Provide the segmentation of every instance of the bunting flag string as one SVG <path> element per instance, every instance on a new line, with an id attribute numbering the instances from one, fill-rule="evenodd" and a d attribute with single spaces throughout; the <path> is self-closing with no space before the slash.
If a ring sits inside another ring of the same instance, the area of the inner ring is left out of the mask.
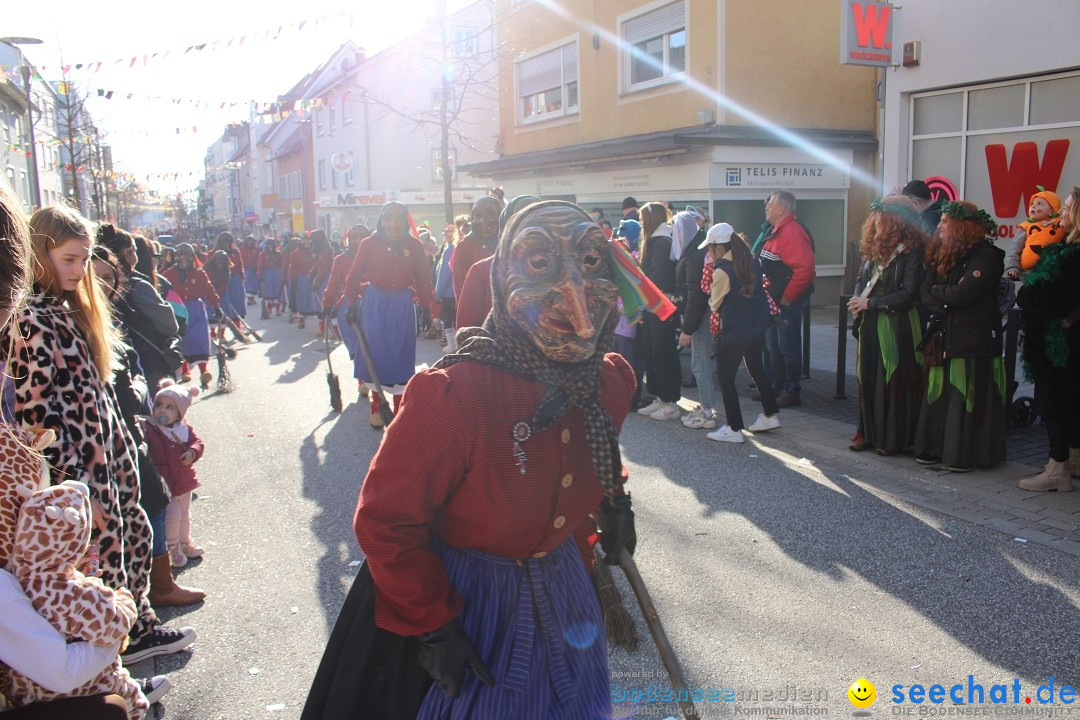
<path id="1" fill-rule="evenodd" d="M 213 52 L 241 47 L 252 42 L 265 41 L 275 41 L 292 32 L 302 32 L 307 26 L 315 27 L 327 22 L 345 20 L 352 26 L 353 18 L 351 11 L 343 10 L 334 13 L 327 14 L 315 19 L 306 19 L 232 37 L 196 43 L 155 52 L 109 60 L 95 60 L 71 63 L 67 63 L 62 66 L 51 66 L 53 70 L 59 70 L 65 75 L 74 70 L 96 73 L 104 66 L 115 66 L 131 68 L 148 65 L 153 62 L 164 61 L 170 58 L 207 51 Z M 50 66 L 41 65 L 38 70 L 47 71 Z"/>

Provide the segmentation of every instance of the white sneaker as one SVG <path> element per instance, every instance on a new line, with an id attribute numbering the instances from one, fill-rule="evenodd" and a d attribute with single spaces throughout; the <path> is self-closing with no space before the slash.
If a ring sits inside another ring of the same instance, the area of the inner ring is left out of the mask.
<path id="1" fill-rule="evenodd" d="M 659 409 L 649 415 L 651 419 L 662 421 L 679 419 L 681 414 L 679 406 L 673 402 L 668 403 L 662 403 Z"/>
<path id="2" fill-rule="evenodd" d="M 715 431 L 707 434 L 708 439 L 721 442 L 743 443 L 745 438 L 741 431 L 732 430 L 729 426 L 725 425 Z"/>
<path id="3" fill-rule="evenodd" d="M 707 416 L 703 407 L 699 405 L 689 414 L 682 418 L 682 424 L 686 427 L 692 429 L 713 429 L 716 427 L 715 412 Z"/>
<path id="4" fill-rule="evenodd" d="M 648 416 L 660 409 L 663 405 L 663 402 L 658 398 L 654 398 L 652 402 L 648 405 L 638 409 L 637 412 L 639 415 Z"/>
<path id="5" fill-rule="evenodd" d="M 775 414 L 770 417 L 768 417 L 763 414 L 758 414 L 756 421 L 747 428 L 752 432 L 762 432 L 778 428 L 780 427 L 780 421 L 778 415 Z"/>

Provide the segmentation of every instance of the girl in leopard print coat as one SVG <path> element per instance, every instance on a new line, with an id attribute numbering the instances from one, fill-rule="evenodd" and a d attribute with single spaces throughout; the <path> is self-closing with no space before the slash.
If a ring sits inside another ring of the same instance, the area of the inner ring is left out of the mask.
<path id="1" fill-rule="evenodd" d="M 118 340 L 110 320 L 108 306 L 88 265 L 93 236 L 84 218 L 69 209 L 52 206 L 38 211 L 31 219 L 35 263 L 34 296 L 5 331 L 7 342 L 14 340 L 14 351 L 8 371 L 15 386 L 15 420 L 25 427 L 53 429 L 58 441 L 44 450 L 54 485 L 68 479 L 81 481 L 90 488 L 96 527 L 92 541 L 98 544 L 103 582 L 112 589 L 127 587 L 136 599 L 139 616 L 131 632 L 133 641 L 153 631 L 159 623 L 147 598 L 151 561 L 152 535 L 148 519 L 139 502 L 139 481 L 132 438 L 123 424 L 110 382 L 115 365 L 114 351 Z"/>

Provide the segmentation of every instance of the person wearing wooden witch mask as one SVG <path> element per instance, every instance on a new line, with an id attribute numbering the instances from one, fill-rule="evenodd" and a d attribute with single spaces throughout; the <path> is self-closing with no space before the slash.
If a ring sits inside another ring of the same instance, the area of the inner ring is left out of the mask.
<path id="1" fill-rule="evenodd" d="M 595 555 L 585 536 L 595 527 L 592 515 L 603 521 L 605 558 L 613 563 L 623 548 L 633 553 L 636 536 L 617 440 L 635 385 L 633 372 L 622 357 L 610 352 L 616 320 L 615 266 L 602 229 L 578 206 L 558 200 L 532 204 L 513 216 L 501 235 L 492 268 L 493 308 L 483 326 L 460 331 L 461 349 L 411 378 L 400 409 L 371 464 L 359 498 L 354 528 L 366 558 L 332 635 L 303 718 L 327 717 L 346 695 L 356 704 L 355 683 L 385 670 L 388 655 L 400 659 L 393 679 L 380 685 L 379 710 L 402 717 L 449 717 L 459 708 L 484 708 L 489 717 L 607 717 L 611 712 L 605 624 L 587 571 Z M 347 662 L 361 671 L 339 695 L 334 689 L 333 669 Z M 419 694 L 415 709 L 403 700 L 387 698 L 387 686 Z M 371 637 L 378 649 L 357 660 L 355 650 Z M 356 613 L 369 612 L 366 629 L 358 630 Z M 430 433 L 431 417 L 443 418 L 441 432 Z"/>

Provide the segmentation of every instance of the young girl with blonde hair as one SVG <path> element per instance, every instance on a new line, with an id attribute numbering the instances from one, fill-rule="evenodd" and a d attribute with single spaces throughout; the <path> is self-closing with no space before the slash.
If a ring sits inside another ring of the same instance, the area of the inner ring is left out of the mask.
<path id="1" fill-rule="evenodd" d="M 122 421 L 110 380 L 118 364 L 119 334 L 112 322 L 110 306 L 95 278 L 90 261 L 94 234 L 88 221 L 70 208 L 51 206 L 37 211 L 31 218 L 31 245 L 34 257 L 34 296 L 5 331 L 14 348 L 8 371 L 15 390 L 15 420 L 25 427 L 54 429 L 59 439 L 44 451 L 54 484 L 70 478 L 85 483 L 90 489 L 95 525 L 92 541 L 98 548 L 103 583 L 112 588 L 128 587 L 138 603 L 139 617 L 131 631 L 131 643 L 123 658 L 129 663 L 178 650 L 194 642 L 194 631 L 189 628 L 178 631 L 161 627 L 147 597 L 151 562 L 152 534 L 146 513 L 139 504 L 139 481 L 132 439 Z"/>

